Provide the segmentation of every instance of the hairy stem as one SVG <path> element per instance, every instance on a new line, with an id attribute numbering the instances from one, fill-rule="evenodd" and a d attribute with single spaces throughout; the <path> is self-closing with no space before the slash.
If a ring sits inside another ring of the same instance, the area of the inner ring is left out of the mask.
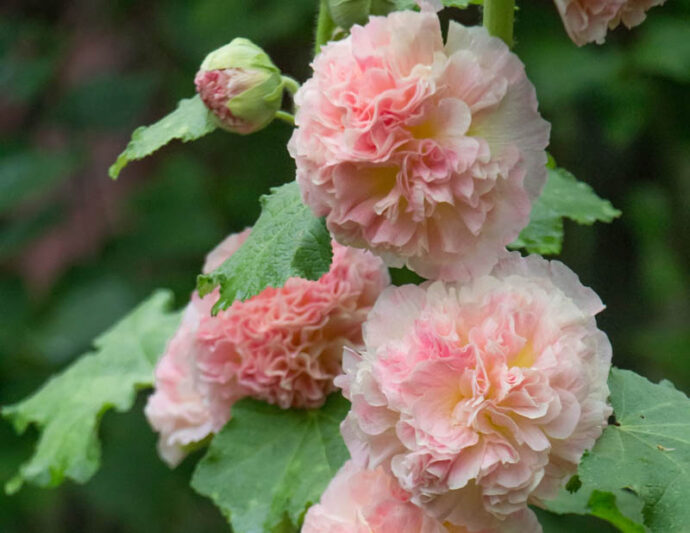
<path id="1" fill-rule="evenodd" d="M 484 0 L 483 15 L 483 25 L 491 35 L 501 38 L 511 49 L 514 43 L 513 38 L 514 15 L 515 7 L 515 0 Z"/>
<path id="2" fill-rule="evenodd" d="M 335 28 L 335 24 L 330 15 L 327 0 L 320 0 L 319 10 L 317 22 L 315 44 L 315 54 L 319 53 L 322 45 L 323 45 L 329 41 Z"/>

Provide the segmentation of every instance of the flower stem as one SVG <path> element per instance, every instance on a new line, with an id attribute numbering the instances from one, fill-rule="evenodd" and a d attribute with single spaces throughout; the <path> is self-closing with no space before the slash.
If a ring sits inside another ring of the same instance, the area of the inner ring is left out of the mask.
<path id="1" fill-rule="evenodd" d="M 289 124 L 294 126 L 295 124 L 295 118 L 292 114 L 282 110 L 278 110 L 275 115 L 275 118 L 283 121 Z"/>
<path id="2" fill-rule="evenodd" d="M 484 0 L 483 15 L 483 26 L 487 28 L 488 32 L 492 35 L 501 38 L 511 49 L 514 43 L 513 38 L 514 13 L 515 9 L 515 0 Z"/>
<path id="3" fill-rule="evenodd" d="M 322 45 L 328 42 L 332 36 L 333 32 L 335 28 L 335 24 L 330 15 L 327 0 L 320 0 L 319 10 L 317 22 L 315 44 L 315 54 L 319 53 Z"/>
<path id="4" fill-rule="evenodd" d="M 283 84 L 286 90 L 292 95 L 294 95 L 300 87 L 299 83 L 294 79 L 288 76 L 283 75 L 282 78 Z"/>

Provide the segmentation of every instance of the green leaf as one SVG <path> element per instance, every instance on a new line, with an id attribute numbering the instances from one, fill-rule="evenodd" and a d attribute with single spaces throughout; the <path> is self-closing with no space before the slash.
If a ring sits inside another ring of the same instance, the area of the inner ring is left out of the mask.
<path id="1" fill-rule="evenodd" d="M 205 106 L 200 97 L 197 95 L 191 98 L 181 100 L 175 111 L 150 126 L 137 128 L 133 133 L 130 141 L 126 148 L 118 157 L 114 164 L 109 168 L 109 177 L 116 179 L 124 167 L 131 161 L 142 159 L 175 139 L 185 142 L 197 139 L 213 131 L 216 127 L 212 115 Z"/>
<path id="2" fill-rule="evenodd" d="M 533 206 L 528 226 L 522 230 L 517 240 L 509 246 L 514 249 L 525 248 L 529 253 L 548 254 L 558 254 L 561 250 L 563 238 L 563 218 L 568 218 L 580 224 L 590 225 L 597 221 L 610 222 L 622 213 L 613 207 L 609 201 L 599 198 L 589 185 L 576 179 L 570 172 L 561 168 L 548 168 L 548 180 L 541 195 Z"/>
<path id="3" fill-rule="evenodd" d="M 261 197 L 262 211 L 250 235 L 241 248 L 212 273 L 198 276 L 197 287 L 202 297 L 220 285 L 220 298 L 213 308 L 214 313 L 229 306 L 237 299 L 244 300 L 258 294 L 267 287 L 281 287 L 291 276 L 312 280 L 318 279 L 329 270 L 332 258 L 331 240 L 323 219 L 316 218 L 301 201 L 299 189 L 295 181 L 273 189 L 270 195 Z"/>
<path id="4" fill-rule="evenodd" d="M 655 384 L 632 372 L 613 368 L 609 380 L 615 421 L 609 425 L 590 453 L 583 458 L 578 473 L 583 485 L 573 499 L 587 498 L 590 513 L 608 520 L 625 531 L 638 532 L 644 529 L 635 529 L 627 522 L 630 512 L 617 512 L 615 494 L 619 499 L 621 494 L 635 495 L 642 504 L 642 513 L 645 525 L 653 532 L 663 533 L 686 531 L 690 522 L 690 507 L 686 504 L 690 489 L 690 402 L 686 395 L 665 383 Z M 568 498 L 560 498 L 559 504 L 569 504 Z M 554 510 L 552 504 L 548 502 L 548 510 Z M 555 512 L 563 512 L 564 508 L 560 507 Z M 625 511 L 619 503 L 618 510 Z M 620 524 L 627 524 L 624 530 Z"/>
<path id="5" fill-rule="evenodd" d="M 340 435 L 339 426 L 349 407 L 348 402 L 339 394 L 332 394 L 322 408 L 317 410 L 285 410 L 248 398 L 232 406 L 233 418 L 214 438 L 206 455 L 198 464 L 192 480 L 192 487 L 201 494 L 211 498 L 230 522 L 235 533 L 261 533 L 267 531 L 295 531 L 306 509 L 317 501 L 329 482 L 349 456 Z"/>
<path id="6" fill-rule="evenodd" d="M 177 326 L 180 314 L 169 312 L 173 297 L 169 291 L 158 291 L 108 331 L 95 340 L 95 351 L 84 355 L 59 375 L 53 377 L 36 393 L 20 403 L 2 409 L 2 415 L 14 424 L 17 433 L 23 433 L 31 423 L 42 430 L 33 456 L 21 466 L 19 472 L 5 487 L 8 493 L 17 492 L 25 481 L 44 487 L 59 485 L 66 477 L 80 483 L 86 482 L 98 469 L 100 462 L 100 445 L 98 439 L 98 429 L 101 416 L 110 408 L 123 412 L 131 408 L 138 389 L 152 384 L 154 367 L 168 340 Z"/>

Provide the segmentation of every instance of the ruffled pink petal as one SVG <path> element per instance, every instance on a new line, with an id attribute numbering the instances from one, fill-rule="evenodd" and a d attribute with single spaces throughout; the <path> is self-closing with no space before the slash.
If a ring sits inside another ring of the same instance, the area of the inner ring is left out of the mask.
<path id="1" fill-rule="evenodd" d="M 433 10 L 427 6 L 419 13 L 404 10 L 385 17 L 372 17 L 366 26 L 354 26 L 350 37 L 324 47 L 313 63 L 314 75 L 296 94 L 296 128 L 288 147 L 297 164 L 297 178 L 305 202 L 320 216 L 326 216 L 328 228 L 340 243 L 371 250 L 391 266 L 407 266 L 426 278 L 460 280 L 486 274 L 505 252 L 505 248 L 528 222 L 531 205 L 546 182 L 545 153 L 550 127 L 539 115 L 533 87 L 526 78 L 523 65 L 501 40 L 490 36 L 484 28 L 467 28 L 452 22 L 445 45 L 442 40 L 439 21 Z"/>
<path id="2" fill-rule="evenodd" d="M 605 335 L 597 329 L 594 315 L 604 307 L 598 297 L 561 263 L 512 253 L 501 260 L 491 273 L 463 283 L 428 282 L 420 286 L 392 287 L 383 292 L 364 326 L 365 349 L 350 354 L 338 383 L 353 407 L 343 426 L 343 435 L 354 460 L 363 467 L 383 466 L 411 496 L 413 502 L 427 509 L 432 516 L 472 531 L 525 522 L 513 531 L 539 531 L 538 525 L 526 506 L 552 497 L 574 471 L 584 451 L 591 448 L 607 423 L 611 410 L 607 403 L 611 348 Z"/>
<path id="3" fill-rule="evenodd" d="M 156 369 L 156 390 L 149 400 L 146 410 L 150 423 L 160 434 L 159 448 L 163 458 L 173 466 L 181 460 L 188 446 L 221 429 L 231 416 L 231 407 L 240 397 L 251 396 L 286 408 L 293 407 L 311 408 L 320 406 L 334 389 L 334 378 L 340 374 L 343 349 L 359 347 L 362 343 L 361 326 L 379 294 L 389 282 L 388 273 L 381 260 L 368 252 L 345 247 L 333 242 L 334 257 L 329 272 L 315 282 L 292 277 L 281 289 L 269 288 L 247 301 L 237 301 L 228 309 L 211 317 L 211 309 L 220 295 L 217 290 L 201 299 L 195 292 L 184 314 L 180 328 L 169 344 Z M 249 234 L 249 230 L 229 237 L 208 255 L 204 272 L 214 270 L 236 251 Z M 370 430 L 375 430 L 378 416 L 374 411 L 365 420 Z"/>
<path id="4" fill-rule="evenodd" d="M 646 11 L 655 6 L 662 5 L 665 0 L 554 0 L 562 19 L 567 33 L 579 47 L 590 42 L 603 43 L 609 29 L 614 29 L 622 22 L 626 27 L 631 28 L 643 22 L 646 17 Z"/>

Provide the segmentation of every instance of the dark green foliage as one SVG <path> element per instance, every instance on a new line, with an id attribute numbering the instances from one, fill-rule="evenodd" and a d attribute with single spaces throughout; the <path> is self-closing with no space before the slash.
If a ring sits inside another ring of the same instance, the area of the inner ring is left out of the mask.
<path id="1" fill-rule="evenodd" d="M 26 149 L 5 155 L 0 154 L 0 215 L 27 202 L 39 198 L 47 193 L 62 181 L 67 179 L 75 166 L 75 159 L 70 153 L 46 152 L 39 152 Z"/>

